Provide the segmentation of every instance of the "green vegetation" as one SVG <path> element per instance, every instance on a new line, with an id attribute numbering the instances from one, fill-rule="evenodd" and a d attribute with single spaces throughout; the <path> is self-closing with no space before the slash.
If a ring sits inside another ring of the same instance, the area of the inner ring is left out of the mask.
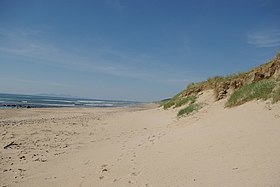
<path id="1" fill-rule="evenodd" d="M 163 106 L 164 110 L 168 109 L 174 105 L 175 103 L 176 102 L 172 99 L 167 102 L 163 104 Z"/>
<path id="2" fill-rule="evenodd" d="M 191 83 L 188 85 L 186 90 L 192 90 L 192 89 L 194 90 L 199 89 L 197 90 L 204 88 L 202 87 L 206 87 L 205 86 L 207 82 L 208 81 L 203 81 L 201 82 Z"/>
<path id="3" fill-rule="evenodd" d="M 196 98 L 195 96 L 183 97 L 182 91 L 180 94 L 178 94 L 169 100 L 163 103 L 162 105 L 165 110 L 171 108 L 173 105 L 174 107 L 174 108 L 182 106 L 188 103 L 192 103 L 191 104 L 195 102 Z"/>
<path id="4" fill-rule="evenodd" d="M 237 79 L 244 78 L 247 76 L 247 73 L 245 73 L 241 72 L 241 73 L 232 74 L 224 76 L 217 76 L 208 78 L 207 83 L 211 88 L 214 88 L 219 84 L 232 81 Z"/>
<path id="5" fill-rule="evenodd" d="M 158 102 L 160 105 L 160 106 L 164 106 L 163 105 L 171 100 L 171 98 L 167 98 L 169 99 L 164 99 Z"/>
<path id="6" fill-rule="evenodd" d="M 188 103 L 193 104 L 195 102 L 196 98 L 195 96 L 188 96 L 190 97 L 183 98 L 176 102 L 175 104 L 175 108 L 178 107 L 179 107 Z"/>
<path id="7" fill-rule="evenodd" d="M 217 76 L 208 78 L 206 81 L 199 82 L 197 83 L 193 83 L 189 84 L 185 91 L 185 94 L 188 95 L 193 95 L 195 96 L 200 92 L 204 90 L 206 90 L 213 89 L 215 94 L 216 99 L 218 99 L 218 96 L 219 92 L 230 87 L 237 87 L 242 85 L 247 78 L 248 78 L 249 74 L 248 72 L 242 72 L 240 73 L 232 74 L 225 76 Z"/>
<path id="8" fill-rule="evenodd" d="M 198 104 L 194 103 L 190 105 L 183 109 L 178 112 L 177 116 L 180 117 L 178 116 L 188 115 L 194 111 L 196 111 L 202 108 L 202 104 Z"/>
<path id="9" fill-rule="evenodd" d="M 182 91 L 170 99 L 166 99 L 163 103 L 162 101 L 162 105 L 165 110 L 168 109 L 174 105 L 175 105 L 176 102 L 181 99 L 184 92 L 185 91 Z"/>
<path id="10" fill-rule="evenodd" d="M 271 97 L 272 92 L 276 84 L 276 83 L 274 80 L 270 79 L 265 79 L 258 82 L 256 82 L 249 84 L 244 85 L 235 91 L 230 97 L 227 102 L 226 106 L 230 107 L 240 105 L 246 102 L 256 99 L 261 99 L 266 100 Z"/>
<path id="11" fill-rule="evenodd" d="M 240 105 L 247 102 L 255 99 L 259 100 L 260 99 L 264 100 L 271 99 L 273 103 L 280 101 L 280 53 L 278 53 L 274 59 L 264 64 L 254 68 L 249 71 L 225 76 L 219 76 L 211 77 L 204 81 L 196 83 L 192 83 L 187 86 L 187 88 L 176 95 L 173 98 L 161 101 L 161 105 L 165 109 L 180 107 L 186 105 L 186 107 L 178 112 L 177 116 L 182 116 L 187 115 L 195 111 L 200 109 L 203 105 L 195 103 L 200 93 L 206 90 L 214 90 L 214 94 L 217 101 L 225 98 L 229 96 L 229 99 L 227 100 L 226 107 L 231 107 Z M 233 93 L 230 95 L 228 94 Z"/>
<path id="12" fill-rule="evenodd" d="M 175 107 L 180 107 L 187 104 L 191 104 L 189 106 L 179 111 L 178 116 L 180 116 L 184 114 L 188 114 L 194 110 L 200 109 L 201 105 L 195 104 L 194 104 L 196 100 L 197 96 L 198 93 L 204 90 L 210 89 L 214 89 L 217 97 L 218 91 L 219 93 L 219 88 L 221 85 L 225 85 L 229 84 L 233 81 L 237 81 L 241 79 L 245 79 L 248 75 L 248 73 L 236 73 L 238 74 L 233 74 L 225 76 L 219 76 L 208 78 L 207 81 L 197 82 L 199 83 L 193 83 L 189 84 L 187 88 L 176 95 L 172 98 L 164 101 L 161 106 L 166 110 L 172 107 L 177 108 Z M 187 97 L 184 95 L 188 95 Z"/>
<path id="13" fill-rule="evenodd" d="M 217 76 L 208 78 L 207 81 L 204 81 L 196 83 L 192 83 L 186 88 L 189 89 L 194 89 L 192 88 L 204 90 L 205 88 L 208 89 L 214 89 L 219 85 L 223 83 L 226 83 L 237 79 L 241 79 L 246 78 L 246 77 L 248 73 L 244 73 L 242 72 L 240 73 L 232 74 L 224 76 Z"/>

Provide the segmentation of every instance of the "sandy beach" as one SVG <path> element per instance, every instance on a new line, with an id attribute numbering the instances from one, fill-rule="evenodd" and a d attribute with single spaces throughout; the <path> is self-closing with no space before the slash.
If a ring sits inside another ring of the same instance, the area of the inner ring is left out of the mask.
<path id="1" fill-rule="evenodd" d="M 280 105 L 256 100 L 234 108 L 224 108 L 225 101 L 212 102 L 206 95 L 204 99 L 209 103 L 196 113 L 184 118 L 176 118 L 177 110 L 164 110 L 155 106 L 127 108 L 76 108 L 22 109 L 0 109 L 0 118 L 1 145 L 0 154 L 0 180 L 1 186 L 97 186 L 141 186 L 145 187 L 182 186 L 242 186 L 246 187 L 255 186 L 280 186 Z"/>
<path id="2" fill-rule="evenodd" d="M 172 1 L 129 0 L 0 0 L 0 187 L 280 187 L 280 4 L 280 0 L 230 1 L 219 0 L 215 1 L 176 0 Z"/>

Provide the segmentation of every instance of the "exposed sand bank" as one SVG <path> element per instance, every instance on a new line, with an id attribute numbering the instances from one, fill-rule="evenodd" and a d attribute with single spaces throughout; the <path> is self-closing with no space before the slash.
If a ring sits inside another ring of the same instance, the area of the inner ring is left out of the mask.
<path id="1" fill-rule="evenodd" d="M 158 108 L 141 109 L 137 108 L 73 109 L 16 109 L 0 110 L 1 149 L 0 180 L 1 186 L 121 186 L 247 186 L 280 186 L 280 105 L 270 105 L 263 102 L 251 102 L 235 108 L 229 109 L 224 109 L 224 100 L 206 106 L 199 112 L 186 118 L 177 119 L 175 110 L 164 111 Z"/>

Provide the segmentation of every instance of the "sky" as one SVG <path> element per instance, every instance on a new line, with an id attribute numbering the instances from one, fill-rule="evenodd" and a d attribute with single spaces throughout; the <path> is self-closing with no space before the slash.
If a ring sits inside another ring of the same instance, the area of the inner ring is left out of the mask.
<path id="1" fill-rule="evenodd" d="M 170 97 L 182 90 L 190 83 L 204 80 L 212 76 L 229 74 L 248 70 L 272 59 L 280 49 L 280 0 L 274 0 L 146 0 L 0 0 L 0 93 L 36 94 L 45 93 L 64 94 L 88 98 L 142 101 L 155 101 Z"/>

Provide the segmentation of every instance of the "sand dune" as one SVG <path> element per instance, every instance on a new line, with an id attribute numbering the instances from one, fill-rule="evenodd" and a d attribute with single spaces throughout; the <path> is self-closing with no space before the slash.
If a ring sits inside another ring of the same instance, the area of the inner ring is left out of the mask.
<path id="1" fill-rule="evenodd" d="M 267 102 L 255 101 L 230 109 L 224 108 L 224 100 L 215 103 L 211 102 L 198 112 L 188 117 L 177 119 L 175 110 L 165 111 L 159 108 L 117 108 L 95 109 L 18 109 L 0 110 L 1 154 L 1 169 L 0 178 L 1 186 L 132 186 L 160 186 L 280 186 L 280 104 L 271 105 Z"/>

